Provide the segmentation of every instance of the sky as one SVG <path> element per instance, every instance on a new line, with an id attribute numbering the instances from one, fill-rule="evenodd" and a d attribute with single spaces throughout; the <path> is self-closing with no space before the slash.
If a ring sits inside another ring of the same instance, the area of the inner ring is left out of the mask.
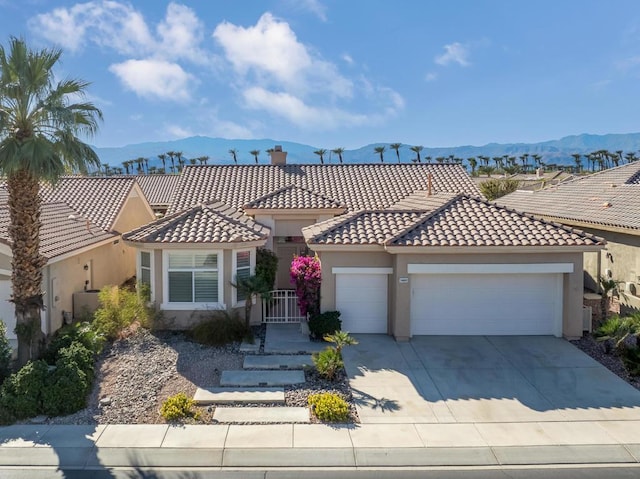
<path id="1" fill-rule="evenodd" d="M 10 35 L 25 38 L 33 48 L 62 48 L 63 57 L 55 76 L 80 78 L 91 82 L 88 98 L 103 111 L 104 121 L 92 144 L 103 147 L 182 138 L 197 135 L 235 139 L 266 138 L 304 143 L 321 148 L 357 148 L 368 144 L 396 142 L 429 147 L 544 141 L 582 133 L 602 134 L 640 132 L 640 3 L 636 0 L 439 0 L 241 0 L 127 1 L 0 0 L 0 44 L 6 45 Z"/>

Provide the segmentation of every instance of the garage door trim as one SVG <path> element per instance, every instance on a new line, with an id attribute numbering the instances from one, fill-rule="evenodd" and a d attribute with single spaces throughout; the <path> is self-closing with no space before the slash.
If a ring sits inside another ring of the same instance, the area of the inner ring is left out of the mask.
<path id="1" fill-rule="evenodd" d="M 408 273 L 411 274 L 530 274 L 553 273 L 574 273 L 574 263 L 528 263 L 518 264 L 514 263 L 496 264 L 456 264 L 447 263 L 443 264 L 408 264 Z"/>
<path id="2" fill-rule="evenodd" d="M 362 267 L 332 267 L 332 274 L 392 274 L 394 269 L 390 268 L 363 267 Z"/>

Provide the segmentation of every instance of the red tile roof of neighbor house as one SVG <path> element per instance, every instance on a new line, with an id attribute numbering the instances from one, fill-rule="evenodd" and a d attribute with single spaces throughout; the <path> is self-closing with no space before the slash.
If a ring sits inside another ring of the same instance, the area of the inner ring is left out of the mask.
<path id="1" fill-rule="evenodd" d="M 640 228 L 640 162 L 635 162 L 582 177 L 534 192 L 517 191 L 498 199 L 496 203 L 504 205 L 540 216 L 553 218 L 562 221 L 583 223 L 595 227 L 613 227 L 622 228 L 637 232 Z"/>
<path id="2" fill-rule="evenodd" d="M 304 190 L 338 203 L 349 211 L 386 208 L 415 191 L 428 189 L 428 176 L 432 174 L 432 192 L 463 193 L 480 196 L 478 189 L 461 166 L 452 164 L 385 164 L 309 165 L 289 164 L 285 165 L 216 165 L 186 166 L 182 172 L 176 194 L 168 211 L 174 213 L 199 204 L 219 201 L 238 209 L 268 195 L 278 192 L 276 205 L 303 205 L 311 199 L 309 193 L 301 194 Z M 287 189 L 288 185 L 299 187 Z"/>
<path id="3" fill-rule="evenodd" d="M 49 259 L 107 240 L 117 238 L 116 234 L 108 232 L 92 223 L 70 207 L 64 203 L 47 203 L 42 205 L 41 218 L 42 225 L 40 232 L 40 253 Z M 9 208 L 0 206 L 0 241 L 10 245 L 8 230 L 10 220 L 9 215 Z"/>
<path id="4" fill-rule="evenodd" d="M 584 246 L 597 246 L 605 243 L 602 239 L 568 227 L 541 220 L 488 202 L 481 199 L 463 195 L 452 196 L 445 194 L 424 198 L 424 208 L 420 211 L 419 197 L 413 197 L 411 207 L 400 209 L 393 208 L 382 211 L 362 211 L 349 214 L 344 217 L 331 219 L 303 229 L 303 233 L 308 244 L 327 245 L 344 245 L 348 244 L 369 245 L 374 244 L 391 246 L 454 247 L 484 246 L 499 247 Z"/>
<path id="5" fill-rule="evenodd" d="M 201 205 L 170 215 L 122 235 L 124 239 L 131 242 L 152 243 L 197 243 L 230 243 L 266 240 L 270 230 L 239 211 L 219 202 L 213 204 Z"/>
<path id="6" fill-rule="evenodd" d="M 145 175 L 137 175 L 135 177 L 151 206 L 160 206 L 167 207 L 169 206 L 178 187 L 180 176 L 173 174 L 149 174 Z"/>

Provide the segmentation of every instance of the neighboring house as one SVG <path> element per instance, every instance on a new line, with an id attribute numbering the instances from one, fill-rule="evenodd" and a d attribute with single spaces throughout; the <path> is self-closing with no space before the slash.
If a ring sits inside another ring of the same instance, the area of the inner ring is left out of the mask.
<path id="1" fill-rule="evenodd" d="M 235 277 L 253 273 L 256 247 L 264 245 L 274 251 L 280 259 L 276 289 L 289 288 L 289 265 L 294 255 L 311 250 L 318 254 L 323 265 L 322 310 L 341 310 L 344 329 L 356 333 L 388 333 L 403 341 L 415 334 L 550 334 L 578 338 L 582 333 L 583 252 L 602 249 L 601 239 L 485 202 L 462 166 L 449 164 L 286 165 L 286 153 L 275 151 L 271 165 L 186 166 L 166 217 L 124 235 L 125 242 L 137 248 L 139 277 L 148 279 L 154 299 L 179 328 L 190 325 L 194 310 L 237 307 L 243 304 L 231 284 Z"/>
<path id="2" fill-rule="evenodd" d="M 518 191 L 497 200 L 497 202 L 535 215 L 549 220 L 576 227 L 606 239 L 607 244 L 606 251 L 585 254 L 584 262 L 585 276 L 585 287 L 596 292 L 598 288 L 598 279 L 601 275 L 619 281 L 622 294 L 619 300 L 630 308 L 636 309 L 640 308 L 640 161 L 577 178 L 559 185 L 534 192 Z"/>
<path id="3" fill-rule="evenodd" d="M 157 216 L 163 216 L 166 212 L 178 187 L 180 176 L 175 174 L 150 174 L 146 175 L 138 175 L 135 177 L 151 207 Z"/>
<path id="4" fill-rule="evenodd" d="M 109 284 L 120 284 L 135 274 L 135 252 L 121 241 L 120 233 L 153 220 L 154 214 L 134 178 L 64 177 L 53 187 L 43 185 L 41 192 L 43 202 L 41 218 L 42 224 L 40 236 L 41 252 L 47 260 L 43 273 L 43 285 L 45 308 L 43 312 L 43 331 L 49 334 L 60 328 L 73 314 L 73 293 L 97 289 Z M 9 301 L 11 294 L 11 250 L 8 232 L 9 220 L 9 211 L 6 205 L 6 190 L 2 187 L 0 211 L 0 316 L 8 325 L 9 338 L 15 341 L 15 321 L 13 305 Z M 75 315 L 81 315 L 83 311 L 75 311 Z"/>

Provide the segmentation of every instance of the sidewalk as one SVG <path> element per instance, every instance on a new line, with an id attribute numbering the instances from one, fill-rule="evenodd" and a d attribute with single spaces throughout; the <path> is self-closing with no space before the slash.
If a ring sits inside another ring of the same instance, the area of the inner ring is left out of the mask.
<path id="1" fill-rule="evenodd" d="M 509 423 L 401 424 L 319 425 L 312 424 L 254 425 L 202 425 L 184 426 L 150 425 L 64 426 L 17 425 L 0 428 L 0 466 L 49 466 L 79 469 L 88 468 L 137 466 L 160 467 L 383 467 L 414 466 L 487 466 L 565 464 L 637 464 L 640 457 L 640 420 L 634 421 L 554 422 Z"/>

